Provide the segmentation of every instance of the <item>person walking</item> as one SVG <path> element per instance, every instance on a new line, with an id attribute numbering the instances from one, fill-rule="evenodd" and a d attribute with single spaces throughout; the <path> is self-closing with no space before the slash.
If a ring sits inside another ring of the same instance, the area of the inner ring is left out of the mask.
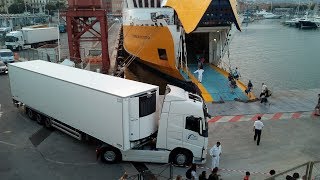
<path id="1" fill-rule="evenodd" d="M 220 142 L 218 141 L 210 150 L 210 156 L 212 156 L 212 164 L 211 168 L 213 169 L 217 167 L 218 169 L 219 165 L 220 157 L 222 152 L 222 148 Z"/>
<path id="2" fill-rule="evenodd" d="M 218 173 L 217 175 L 218 169 L 216 166 L 215 169 L 214 167 L 211 173 L 208 178 L 208 180 L 219 180 L 220 179 Z"/>
<path id="3" fill-rule="evenodd" d="M 261 135 L 262 132 L 262 128 L 264 127 L 264 125 L 261 120 L 261 118 L 262 117 L 258 116 L 256 121 L 254 122 L 253 131 L 255 132 L 254 136 L 254 140 L 255 142 L 257 138 L 257 144 L 259 147 Z"/>
<path id="4" fill-rule="evenodd" d="M 245 91 L 246 94 L 249 95 L 250 98 L 250 93 L 253 88 L 253 85 L 250 79 L 247 86 L 247 89 Z"/>
<path id="5" fill-rule="evenodd" d="M 203 66 L 201 66 L 197 69 L 199 70 L 197 70 L 193 73 L 198 73 L 198 80 L 201 84 L 203 75 L 204 69 L 203 71 Z"/>
<path id="6" fill-rule="evenodd" d="M 263 83 L 262 84 L 262 88 L 261 92 L 260 97 L 264 95 L 266 96 L 266 93 L 268 89 L 266 85 Z"/>

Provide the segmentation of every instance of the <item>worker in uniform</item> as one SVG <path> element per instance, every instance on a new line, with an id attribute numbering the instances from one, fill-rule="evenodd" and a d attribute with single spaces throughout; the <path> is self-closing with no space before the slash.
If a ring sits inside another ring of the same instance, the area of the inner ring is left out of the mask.
<path id="1" fill-rule="evenodd" d="M 210 149 L 210 153 L 209 153 L 212 158 L 212 164 L 211 168 L 214 169 L 216 167 L 218 168 L 219 167 L 219 163 L 221 152 L 222 154 L 222 148 L 220 142 L 218 142 Z"/>

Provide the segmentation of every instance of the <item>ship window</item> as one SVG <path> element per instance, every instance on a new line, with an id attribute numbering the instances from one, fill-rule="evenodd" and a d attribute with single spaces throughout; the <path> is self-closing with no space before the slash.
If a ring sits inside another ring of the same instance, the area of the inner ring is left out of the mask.
<path id="1" fill-rule="evenodd" d="M 157 0 L 157 7 L 160 7 L 161 5 L 161 4 L 160 0 Z"/>
<path id="2" fill-rule="evenodd" d="M 151 7 L 155 7 L 154 4 L 154 0 L 151 0 Z"/>
<path id="3" fill-rule="evenodd" d="M 199 122 L 200 118 L 196 118 L 193 116 L 188 116 L 190 117 L 186 117 L 185 129 L 192 130 L 190 131 L 198 132 L 199 134 L 200 130 L 200 124 Z"/>
<path id="4" fill-rule="evenodd" d="M 139 8 L 142 8 L 143 7 L 142 2 L 142 0 L 138 0 L 139 6 Z"/>
<path id="5" fill-rule="evenodd" d="M 155 112 L 156 110 L 156 94 L 154 91 L 152 94 L 144 95 L 146 96 L 139 97 L 139 117 L 143 117 L 151 114 Z"/>
<path id="6" fill-rule="evenodd" d="M 144 0 L 145 4 L 145 7 L 149 7 L 148 1 L 150 0 Z"/>
<path id="7" fill-rule="evenodd" d="M 136 8 L 137 8 L 137 4 L 136 0 L 133 0 L 134 6 Z"/>
<path id="8" fill-rule="evenodd" d="M 167 56 L 166 51 L 165 49 L 158 49 L 159 58 L 162 60 L 168 60 Z"/>

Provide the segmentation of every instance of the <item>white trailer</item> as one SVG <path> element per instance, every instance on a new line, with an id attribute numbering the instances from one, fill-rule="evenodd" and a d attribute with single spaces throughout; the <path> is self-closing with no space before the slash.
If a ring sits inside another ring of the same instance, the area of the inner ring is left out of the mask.
<path id="1" fill-rule="evenodd" d="M 45 28 L 22 28 L 21 31 L 23 34 L 26 46 L 27 45 L 29 45 L 42 42 L 54 41 L 58 39 L 58 36 L 59 32 L 57 27 L 47 27 Z"/>
<path id="2" fill-rule="evenodd" d="M 58 40 L 59 36 L 59 32 L 57 27 L 47 27 L 45 28 L 22 28 L 21 30 L 17 31 L 13 31 L 7 34 L 6 33 L 6 37 L 5 44 L 8 49 L 14 49 L 21 50 L 26 48 L 30 46 L 35 48 L 41 45 L 43 45 L 47 43 L 54 43 Z"/>
<path id="3" fill-rule="evenodd" d="M 168 86 L 163 102 L 159 101 L 158 87 L 153 85 L 133 81 L 61 65 L 38 60 L 9 64 L 9 76 L 13 101 L 18 106 L 23 105 L 29 118 L 33 119 L 48 128 L 54 127 L 80 140 L 86 137 L 92 137 L 98 140 L 101 144 L 97 150 L 97 157 L 101 157 L 102 162 L 113 163 L 121 160 L 128 161 L 155 162 L 162 163 L 173 162 L 177 164 L 187 164 L 191 162 L 204 163 L 206 158 L 208 138 L 208 128 L 206 119 L 208 115 L 202 98 L 174 86 Z"/>

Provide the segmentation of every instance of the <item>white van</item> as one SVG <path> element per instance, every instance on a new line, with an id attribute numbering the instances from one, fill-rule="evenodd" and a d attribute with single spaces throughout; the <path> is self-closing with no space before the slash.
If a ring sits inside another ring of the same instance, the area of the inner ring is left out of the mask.
<path id="1" fill-rule="evenodd" d="M 13 52 L 9 49 L 0 49 L 0 61 L 2 61 L 7 64 L 8 63 L 14 62 L 14 56 Z"/>

